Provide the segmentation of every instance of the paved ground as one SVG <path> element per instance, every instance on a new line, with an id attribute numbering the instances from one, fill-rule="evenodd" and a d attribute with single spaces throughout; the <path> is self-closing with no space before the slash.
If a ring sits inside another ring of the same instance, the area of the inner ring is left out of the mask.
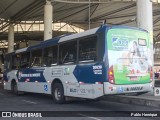
<path id="1" fill-rule="evenodd" d="M 157 96 L 157 93 L 155 97 L 155 94 L 158 88 L 159 91 L 160 89 L 160 81 L 158 80 L 156 81 L 155 82 L 155 86 L 156 86 L 152 92 L 151 90 L 151 92 L 136 96 L 134 95 L 118 95 L 106 97 L 104 97 L 105 100 L 115 102 L 130 104 L 142 106 L 155 107 L 160 108 L 160 95 L 159 97 L 160 90 Z"/>
<path id="2" fill-rule="evenodd" d="M 91 102 L 83 100 L 78 100 L 69 102 L 65 104 L 60 105 L 58 104 L 54 104 L 51 96 L 42 94 L 33 94 L 29 93 L 25 95 L 18 96 L 14 95 L 10 92 L 8 91 L 4 91 L 1 86 L 0 89 L 0 111 L 21 111 L 19 112 L 26 111 L 70 111 L 74 114 L 73 116 L 75 117 L 54 117 L 54 120 L 76 120 L 105 120 L 109 119 L 114 120 L 120 119 L 118 120 L 138 120 L 142 120 L 159 119 L 157 118 L 149 118 L 137 117 L 139 118 L 133 117 L 132 118 L 124 117 L 101 117 L 97 115 L 99 111 L 107 111 L 102 113 L 106 114 L 114 114 L 114 116 L 117 116 L 115 115 L 120 114 L 120 116 L 125 116 L 131 113 L 126 111 L 143 111 L 143 112 L 147 111 L 151 111 L 155 113 L 160 113 L 160 108 L 153 107 L 149 107 L 134 105 L 120 103 L 116 103 L 107 101 Z M 40 120 L 46 119 L 44 120 L 53 120 L 53 118 L 46 117 L 48 118 L 23 118 L 24 119 L 37 120 L 41 119 Z M 91 114 L 83 112 L 84 111 L 96 111 Z M 21 120 L 22 118 L 15 118 L 15 120 Z M 0 120 L 6 119 L 6 118 L 0 118 Z M 108 111 L 114 111 L 111 113 L 107 112 Z M 14 119 L 12 118 L 7 118 L 9 119 Z M 72 111 L 77 111 L 75 112 Z"/>

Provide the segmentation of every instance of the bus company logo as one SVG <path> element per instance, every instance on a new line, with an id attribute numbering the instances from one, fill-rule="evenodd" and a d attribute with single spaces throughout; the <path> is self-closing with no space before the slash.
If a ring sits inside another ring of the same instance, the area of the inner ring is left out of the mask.
<path id="1" fill-rule="evenodd" d="M 34 77 L 40 77 L 42 75 L 40 73 L 36 73 L 28 74 L 23 74 L 22 72 L 18 72 L 17 75 L 18 80 L 19 79 L 27 77 L 31 77 L 29 78 Z"/>
<path id="2" fill-rule="evenodd" d="M 131 86 L 130 91 L 138 91 L 143 89 L 143 87 L 132 87 Z"/>
<path id="3" fill-rule="evenodd" d="M 112 46 L 116 49 L 128 49 L 128 40 L 116 38 L 112 38 Z"/>
<path id="4" fill-rule="evenodd" d="M 68 68 L 64 68 L 64 75 L 70 75 L 70 69 Z"/>

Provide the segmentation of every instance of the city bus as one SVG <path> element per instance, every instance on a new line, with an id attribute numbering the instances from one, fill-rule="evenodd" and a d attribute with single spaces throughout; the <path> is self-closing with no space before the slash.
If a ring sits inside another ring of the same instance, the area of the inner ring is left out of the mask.
<path id="1" fill-rule="evenodd" d="M 36 45 L 25 48 L 19 49 L 5 55 L 4 72 L 4 89 L 13 91 L 13 93 L 18 94 L 25 92 L 39 93 L 48 94 L 52 95 L 55 103 L 64 103 L 67 97 L 71 97 L 89 99 L 96 99 L 106 95 L 126 94 L 133 93 L 144 93 L 149 92 L 153 90 L 152 61 L 151 46 L 151 42 L 149 33 L 143 29 L 125 26 L 114 26 L 102 25 L 102 26 L 76 34 L 66 35 L 54 38 L 40 43 Z"/>

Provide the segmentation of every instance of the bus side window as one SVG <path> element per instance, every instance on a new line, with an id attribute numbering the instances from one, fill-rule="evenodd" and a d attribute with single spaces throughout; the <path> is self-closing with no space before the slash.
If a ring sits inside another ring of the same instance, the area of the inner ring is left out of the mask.
<path id="1" fill-rule="evenodd" d="M 16 54 L 12 56 L 12 69 L 19 69 L 20 67 L 21 55 L 20 54 Z"/>
<path id="2" fill-rule="evenodd" d="M 40 67 L 42 63 L 42 49 L 38 49 L 40 50 L 36 50 L 32 51 L 31 65 L 31 67 Z"/>
<path id="3" fill-rule="evenodd" d="M 44 56 L 43 61 L 43 66 L 47 66 L 56 65 L 57 63 L 58 51 L 58 47 L 56 46 L 52 46 L 54 47 L 49 47 L 44 49 L 44 54 L 45 52 Z"/>
<path id="4" fill-rule="evenodd" d="M 77 50 L 77 41 L 74 41 L 70 42 L 64 43 L 60 45 L 59 58 L 60 61 L 59 62 L 60 64 L 64 64 L 75 63 L 76 62 Z"/>
<path id="5" fill-rule="evenodd" d="M 22 53 L 21 56 L 21 64 L 20 68 L 28 68 L 29 67 L 30 53 L 31 52 L 26 52 L 28 53 Z"/>
<path id="6" fill-rule="evenodd" d="M 11 68 L 12 56 L 10 55 L 5 55 L 4 60 L 4 70 L 10 70 Z"/>
<path id="7" fill-rule="evenodd" d="M 91 37 L 89 38 L 83 39 L 79 41 L 79 61 L 88 61 L 93 60 L 94 62 L 97 58 L 97 54 L 96 56 L 97 50 L 96 48 L 97 44 L 97 37 Z"/>

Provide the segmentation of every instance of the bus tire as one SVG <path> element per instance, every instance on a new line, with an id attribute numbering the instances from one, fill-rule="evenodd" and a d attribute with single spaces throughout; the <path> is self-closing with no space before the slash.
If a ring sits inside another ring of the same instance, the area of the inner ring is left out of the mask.
<path id="1" fill-rule="evenodd" d="M 63 87 L 61 83 L 55 83 L 53 86 L 52 90 L 52 94 L 54 102 L 58 104 L 63 104 L 65 101 L 64 91 Z"/>

